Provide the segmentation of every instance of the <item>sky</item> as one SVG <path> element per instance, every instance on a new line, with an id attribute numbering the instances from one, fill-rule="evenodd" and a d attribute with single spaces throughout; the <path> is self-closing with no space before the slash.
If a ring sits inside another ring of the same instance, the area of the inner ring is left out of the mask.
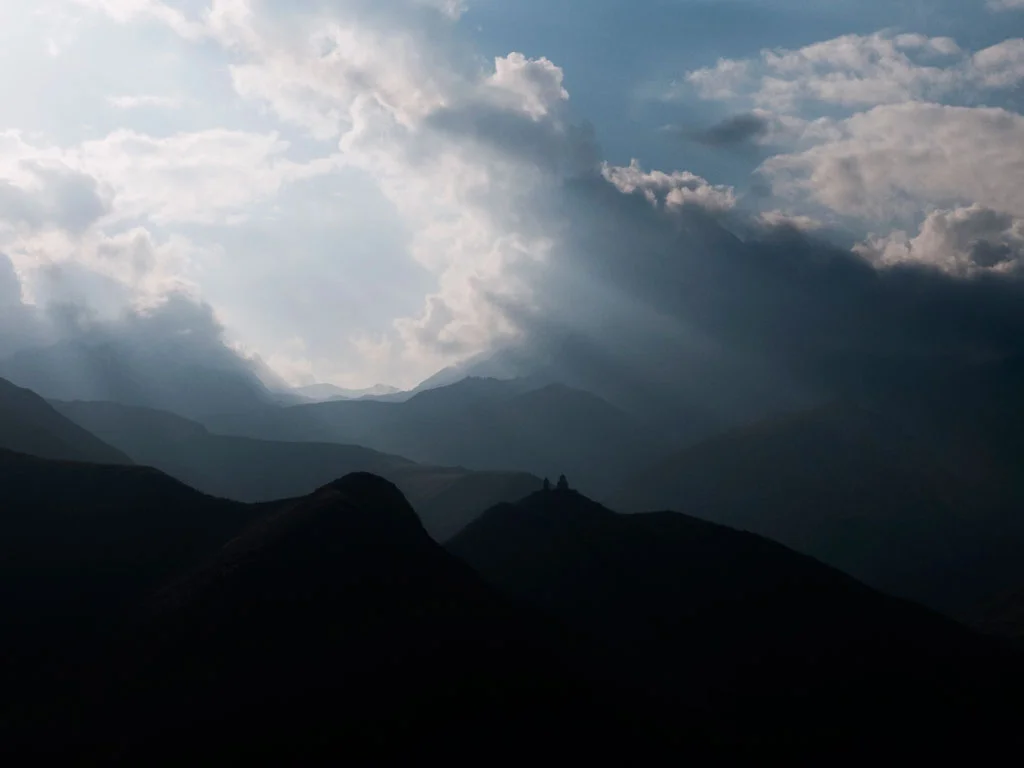
<path id="1" fill-rule="evenodd" d="M 440 369 L 530 333 L 529 312 L 561 302 L 589 302 L 613 314 L 631 250 L 646 242 L 635 220 L 607 236 L 622 263 L 602 271 L 568 250 L 600 246 L 565 232 L 602 226 L 598 205 L 579 212 L 581 178 L 668 216 L 700 212 L 747 238 L 782 229 L 822 241 L 880 272 L 913 264 L 959 284 L 1018 279 L 1024 247 L 1024 0 L 839 0 L 816 4 L 792 0 L 149 0 L 0 0 L 0 351 L 7 353 L 90 324 L 129 324 L 164 314 L 174 319 L 145 328 L 204 327 L 229 349 L 290 384 L 413 385 Z M 547 290 L 568 263 L 584 295 Z"/>

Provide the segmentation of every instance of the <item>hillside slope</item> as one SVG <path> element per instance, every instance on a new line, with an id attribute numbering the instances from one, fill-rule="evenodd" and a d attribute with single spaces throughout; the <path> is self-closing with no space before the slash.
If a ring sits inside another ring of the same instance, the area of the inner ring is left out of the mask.
<path id="1" fill-rule="evenodd" d="M 633 680 L 652 687 L 675 686 L 690 703 L 708 707 L 752 742 L 809 746 L 831 742 L 934 744 L 939 722 L 964 734 L 975 728 L 999 730 L 1006 696 L 1018 696 L 1019 659 L 955 623 L 914 604 L 884 596 L 829 567 L 768 540 L 675 513 L 618 515 L 572 491 L 549 491 L 489 511 L 451 541 L 447 547 L 497 586 L 599 640 L 625 661 Z M 920 728 L 902 718 L 907 711 L 915 712 Z"/>
<path id="2" fill-rule="evenodd" d="M 4 379 L 0 379 L 0 448 L 46 458 L 112 464 L 131 464 L 132 460 L 124 453 L 105 443 L 101 439 L 59 413 L 42 398 L 30 390 L 18 387 Z"/>
<path id="3" fill-rule="evenodd" d="M 624 512 L 666 508 L 763 535 L 820 559 L 884 591 L 920 601 L 957 615 L 971 609 L 1003 585 L 1024 579 L 1017 553 L 1024 544 L 1024 521 L 1015 512 L 1014 496 L 998 483 L 968 473 L 964 463 L 947 461 L 930 443 L 900 429 L 892 419 L 849 403 L 836 403 L 826 407 L 782 416 L 722 435 L 664 459 L 633 478 L 611 497 L 609 504 Z"/>

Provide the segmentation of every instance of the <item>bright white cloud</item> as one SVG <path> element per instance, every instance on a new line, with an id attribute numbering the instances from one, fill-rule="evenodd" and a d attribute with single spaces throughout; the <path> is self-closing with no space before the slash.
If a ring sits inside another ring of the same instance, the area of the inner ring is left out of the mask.
<path id="1" fill-rule="evenodd" d="M 688 73 L 686 80 L 705 99 L 746 99 L 757 105 L 779 111 L 790 111 L 807 102 L 857 107 L 902 103 L 911 100 L 937 100 L 976 88 L 1009 88 L 1024 80 L 1024 40 L 1008 40 L 972 55 L 963 51 L 952 38 L 907 34 L 894 35 L 878 33 L 872 35 L 847 35 L 793 50 L 785 49 L 765 50 L 757 60 L 721 60 L 713 67 L 699 69 Z M 680 92 L 677 86 L 668 96 L 678 96 Z"/>
<path id="2" fill-rule="evenodd" d="M 823 222 L 813 217 L 801 214 L 793 214 L 778 210 L 770 210 L 758 214 L 757 221 L 764 226 L 772 229 L 786 227 L 806 232 L 811 232 L 821 229 L 825 226 Z"/>
<path id="3" fill-rule="evenodd" d="M 17 133 L 0 134 L 0 177 L 22 182 L 46 169 L 64 167 L 88 178 L 112 200 L 111 219 L 145 219 L 162 224 L 173 222 L 222 222 L 243 213 L 249 205 L 272 196 L 287 184 L 333 171 L 338 165 L 333 155 L 300 164 L 286 157 L 290 145 L 276 134 L 259 134 L 225 130 L 211 130 L 159 138 L 122 129 L 98 140 L 88 141 L 74 147 L 33 146 Z"/>
<path id="4" fill-rule="evenodd" d="M 929 208 L 976 204 L 1024 218 L 1024 189 L 1019 182 L 1024 176 L 1024 116 L 997 108 L 965 108 L 913 102 L 905 104 L 880 106 L 837 124 L 842 136 L 800 152 L 772 157 L 762 167 L 779 192 L 792 197 L 806 196 L 838 213 L 885 222 L 895 215 L 909 217 Z"/>
<path id="5" fill-rule="evenodd" d="M 912 238 L 903 230 L 883 237 L 872 237 L 854 249 L 864 257 L 883 266 L 902 264 L 926 264 L 956 275 L 969 275 L 984 271 L 1005 272 L 1017 272 L 1024 266 L 1024 220 L 977 205 L 968 207 L 934 212 L 925 219 L 918 234 Z"/>
<path id="6" fill-rule="evenodd" d="M 733 208 L 736 202 L 734 191 L 731 187 L 711 185 L 706 179 L 686 171 L 675 171 L 671 173 L 655 170 L 645 172 L 634 158 L 628 167 L 618 167 L 605 164 L 602 175 L 626 195 L 640 191 L 652 205 L 669 209 L 678 208 L 688 205 L 695 205 L 713 211 L 724 211 Z"/>
<path id="7" fill-rule="evenodd" d="M 86 142 L 70 153 L 77 166 L 99 179 L 114 191 L 115 216 L 126 218 L 147 218 L 158 223 L 181 221 L 217 222 L 245 212 L 247 207 L 278 192 L 285 184 L 329 172 L 336 167 L 336 160 L 329 156 L 306 163 L 297 163 L 285 157 L 290 144 L 275 134 L 260 134 L 223 130 L 210 130 L 157 138 L 129 131 L 118 131 L 101 140 Z"/>
<path id="8" fill-rule="evenodd" d="M 203 251 L 187 239 L 176 235 L 160 240 L 146 228 L 137 227 L 112 235 L 94 230 L 78 237 L 62 230 L 50 229 L 25 236 L 9 244 L 4 250 L 26 279 L 25 284 L 29 297 L 36 301 L 54 300 L 73 301 L 112 318 L 130 307 L 149 305 L 173 294 L 197 295 L 200 287 L 187 276 L 193 271 L 194 261 Z M 75 285 L 58 285 L 53 281 L 69 271 L 80 279 L 70 281 Z M 98 295 L 96 285 L 103 291 Z M 98 283 L 94 277 L 104 278 Z M 82 275 L 91 276 L 82 281 Z"/>
<path id="9" fill-rule="evenodd" d="M 108 97 L 108 102 L 116 108 L 126 110 L 142 108 L 169 109 L 179 109 L 182 105 L 181 100 L 173 97 L 150 95 L 124 95 Z"/>

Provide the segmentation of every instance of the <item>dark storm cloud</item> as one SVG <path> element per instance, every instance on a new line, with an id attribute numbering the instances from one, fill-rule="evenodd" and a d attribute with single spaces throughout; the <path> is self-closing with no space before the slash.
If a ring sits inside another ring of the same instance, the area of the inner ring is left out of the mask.
<path id="1" fill-rule="evenodd" d="M 34 163 L 24 163 L 23 167 L 36 177 L 38 188 L 27 189 L 0 179 L 0 220 L 35 229 L 51 226 L 75 233 L 82 232 L 109 210 L 108 202 L 101 195 L 95 178 L 62 166 L 50 167 Z"/>
<path id="2" fill-rule="evenodd" d="M 43 310 L 22 303 L 19 280 L 5 257 L 0 260 L 0 375 L 46 397 L 65 400 L 110 400 L 165 409 L 191 416 L 256 407 L 271 400 L 258 375 L 263 369 L 230 348 L 224 341 L 223 329 L 209 305 L 185 294 L 172 294 L 155 306 L 124 311 L 114 319 L 101 318 L 89 304 L 75 300 L 74 294 L 56 294 Z"/>
<path id="3" fill-rule="evenodd" d="M 521 276 L 534 288 L 529 305 L 504 302 L 501 309 L 524 331 L 524 343 L 501 354 L 518 362 L 520 371 L 545 370 L 551 376 L 592 390 L 654 416 L 670 416 L 697 431 L 714 429 L 722 421 L 743 421 L 771 411 L 838 396 L 884 393 L 887 382 L 909 382 L 946 367 L 1024 355 L 1024 283 L 1008 275 L 984 274 L 968 278 L 953 277 L 922 265 L 878 269 L 851 252 L 785 228 L 743 240 L 733 235 L 720 218 L 691 205 L 676 211 L 655 210 L 640 194 L 624 195 L 602 179 L 588 176 L 574 181 L 547 203 L 564 224 L 551 261 L 544 265 L 524 265 Z"/>
<path id="4" fill-rule="evenodd" d="M 706 146 L 717 148 L 729 148 L 744 145 L 766 134 L 769 127 L 768 122 L 764 117 L 751 113 L 746 113 L 729 117 L 710 127 L 698 130 L 685 130 L 684 133 L 688 138 Z"/>

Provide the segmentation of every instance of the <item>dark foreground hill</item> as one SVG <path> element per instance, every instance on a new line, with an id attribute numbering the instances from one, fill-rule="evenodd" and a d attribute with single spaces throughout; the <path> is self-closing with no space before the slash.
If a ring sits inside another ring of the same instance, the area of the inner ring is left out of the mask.
<path id="1" fill-rule="evenodd" d="M 208 497 L 158 472 L 148 468 L 50 461 L 0 450 L 0 613 L 4 618 L 4 631 L 0 636 L 0 683 L 6 692 L 0 710 L 0 730 L 40 711 L 46 713 L 64 689 L 61 682 L 69 672 L 160 584 L 209 555 L 271 507 L 241 505 Z"/>
<path id="2" fill-rule="evenodd" d="M 650 754 L 698 757 L 711 747 L 719 758 L 749 748 L 760 755 L 847 755 L 911 744 L 919 755 L 966 744 L 979 754 L 1010 741 L 1020 688 L 1016 656 L 923 609 L 880 595 L 839 573 L 761 538 L 669 513 L 620 517 L 572 492 L 547 492 L 491 510 L 452 542 L 453 556 L 432 541 L 396 486 L 368 474 L 349 475 L 299 500 L 256 506 L 210 499 L 153 470 L 68 464 L 2 453 L 0 487 L 13 490 L 0 518 L 1 610 L 17 632 L 3 635 L 5 698 L 0 745 L 76 764 L 268 763 L 493 755 L 645 758 Z"/>
<path id="3" fill-rule="evenodd" d="M 987 732 L 998 738 L 1011 706 L 1019 706 L 1020 659 L 959 625 L 916 605 L 882 595 L 835 570 L 766 539 L 674 513 L 618 515 L 571 491 L 551 491 L 490 510 L 449 543 L 449 548 L 499 588 L 521 598 L 601 642 L 623 660 L 633 681 L 653 687 L 673 686 L 688 704 L 707 707 L 724 738 L 767 745 L 900 744 L 922 748 L 973 738 L 967 734 Z"/>
<path id="4" fill-rule="evenodd" d="M 65 416 L 117 447 L 142 464 L 153 466 L 205 493 L 244 502 L 262 502 L 303 496 L 337 478 L 353 472 L 371 472 L 394 482 L 414 506 L 431 536 L 440 541 L 448 539 L 484 510 L 500 502 L 518 500 L 540 488 L 542 480 L 527 473 L 495 470 L 481 471 L 418 464 L 400 457 L 357 446 L 325 442 L 310 443 L 263 440 L 214 434 L 198 423 L 167 412 L 103 402 L 54 402 L 54 406 Z"/>
<path id="5" fill-rule="evenodd" d="M 91 758 L 104 764 L 269 763 L 426 756 L 498 748 L 505 754 L 521 750 L 568 749 L 592 755 L 612 745 L 646 748 L 662 739 L 661 731 L 636 714 L 656 711 L 639 697 L 621 692 L 600 676 L 585 677 L 581 668 L 590 651 L 567 632 L 491 589 L 471 570 L 432 541 L 397 488 L 375 476 L 356 473 L 272 512 L 192 571 L 157 592 L 95 663 L 80 674 L 79 688 L 63 697 L 73 705 L 42 722 L 36 740 L 57 757 Z"/>
<path id="6" fill-rule="evenodd" d="M 114 464 L 132 464 L 131 459 L 72 421 L 58 413 L 51 405 L 32 391 L 18 387 L 0 377 L 0 448 L 55 459 Z"/>

